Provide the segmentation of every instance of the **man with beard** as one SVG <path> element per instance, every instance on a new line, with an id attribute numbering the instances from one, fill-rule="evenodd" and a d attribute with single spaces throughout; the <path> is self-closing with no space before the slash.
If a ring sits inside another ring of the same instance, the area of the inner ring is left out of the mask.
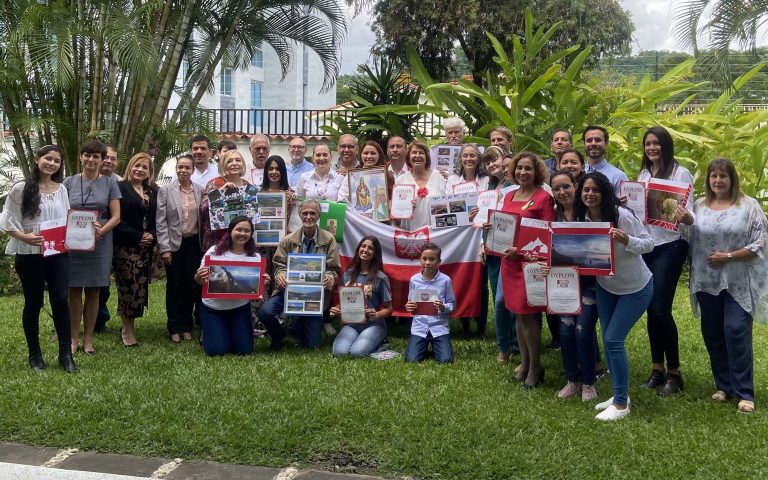
<path id="1" fill-rule="evenodd" d="M 394 176 L 395 180 L 408 172 L 408 167 L 405 161 L 406 142 L 401 136 L 394 136 L 389 138 L 387 145 L 387 156 L 388 160 L 387 165 L 388 172 Z"/>
<path id="2" fill-rule="evenodd" d="M 203 135 L 195 135 L 190 142 L 190 149 L 189 154 L 193 157 L 195 168 L 190 180 L 204 189 L 210 181 L 219 176 L 218 166 L 209 162 L 213 154 L 210 139 Z"/>
<path id="3" fill-rule="evenodd" d="M 353 135 L 349 134 L 345 134 L 340 137 L 337 150 L 338 154 L 337 173 L 345 176 L 347 171 L 356 168 L 358 163 L 356 157 L 358 139 Z"/>
<path id="4" fill-rule="evenodd" d="M 613 186 L 615 195 L 619 197 L 619 188 L 622 181 L 628 181 L 628 177 L 623 171 L 609 163 L 605 158 L 605 152 L 607 145 L 609 136 L 607 131 L 604 127 L 591 125 L 585 128 L 583 136 L 586 157 L 588 162 L 584 169 L 586 173 L 597 171 L 605 175 Z"/>
<path id="5" fill-rule="evenodd" d="M 560 159 L 564 151 L 572 148 L 572 135 L 568 130 L 562 129 L 556 129 L 552 135 L 550 147 L 553 157 L 544 161 L 545 165 L 549 168 L 551 174 L 557 171 Z"/>
<path id="6" fill-rule="evenodd" d="M 256 134 L 251 137 L 249 149 L 252 157 L 252 167 L 248 169 L 245 178 L 253 184 L 258 186 L 262 185 L 265 164 L 270 152 L 270 142 L 268 137 L 263 134 Z"/>

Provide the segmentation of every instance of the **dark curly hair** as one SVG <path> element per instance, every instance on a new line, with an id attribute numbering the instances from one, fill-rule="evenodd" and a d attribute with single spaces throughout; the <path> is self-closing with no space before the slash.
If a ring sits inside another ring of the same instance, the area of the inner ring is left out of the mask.
<path id="1" fill-rule="evenodd" d="M 51 177 L 52 180 L 60 184 L 63 179 L 63 162 L 64 152 L 62 148 L 57 145 L 48 145 L 39 149 L 35 156 L 35 162 L 32 171 L 31 178 L 27 179 L 22 191 L 21 212 L 23 218 L 33 218 L 41 213 L 40 205 L 39 184 L 41 178 L 40 170 L 36 162 L 38 160 L 51 152 L 57 152 L 61 159 L 61 166 Z"/>
<path id="2" fill-rule="evenodd" d="M 280 190 L 285 191 L 291 189 L 288 180 L 288 175 L 285 161 L 280 155 L 273 155 L 268 157 L 265 163 L 264 169 L 264 173 L 261 188 L 262 191 L 268 191 L 270 182 L 268 176 L 268 172 L 270 167 L 273 163 L 277 164 L 281 175 L 280 184 L 281 182 Z"/>
<path id="3" fill-rule="evenodd" d="M 583 187 L 586 181 L 591 179 L 599 189 L 601 196 L 601 217 L 598 221 L 605 222 L 611 222 L 614 226 L 618 226 L 619 211 L 618 213 L 619 204 L 614 192 L 613 186 L 605 175 L 599 172 L 594 171 L 586 174 L 580 180 L 576 193 L 576 202 L 574 214 L 577 221 L 586 221 L 587 209 L 582 200 L 582 195 Z M 590 219 L 595 221 L 598 219 Z"/>
<path id="4" fill-rule="evenodd" d="M 232 243 L 232 232 L 237 224 L 247 221 L 251 229 L 251 236 L 244 246 L 244 249 L 247 256 L 254 256 L 257 252 L 257 247 L 253 237 L 254 229 L 253 223 L 251 221 L 247 216 L 241 215 L 232 219 L 228 226 L 227 235 L 223 236 L 217 243 L 214 251 L 214 255 L 222 255 L 231 249 Z"/>

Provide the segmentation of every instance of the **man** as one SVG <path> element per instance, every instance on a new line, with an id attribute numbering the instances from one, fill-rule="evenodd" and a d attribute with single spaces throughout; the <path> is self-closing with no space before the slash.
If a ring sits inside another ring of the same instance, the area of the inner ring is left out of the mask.
<path id="1" fill-rule="evenodd" d="M 457 117 L 449 117 L 442 123 L 445 130 L 446 145 L 456 145 L 458 146 L 463 145 L 466 125 L 462 119 Z"/>
<path id="2" fill-rule="evenodd" d="M 388 171 L 394 176 L 395 180 L 409 171 L 408 167 L 405 161 L 406 146 L 405 141 L 401 136 L 394 136 L 389 138 L 387 145 L 387 155 L 388 159 L 387 166 Z"/>
<path id="3" fill-rule="evenodd" d="M 325 290 L 323 310 L 329 305 L 332 287 L 337 283 L 340 271 L 340 262 L 337 244 L 332 234 L 318 227 L 321 209 L 317 200 L 308 197 L 299 205 L 299 213 L 302 223 L 302 227 L 286 237 L 280 242 L 273 258 L 275 288 L 271 297 L 262 306 L 256 314 L 271 336 L 271 349 L 280 350 L 287 329 L 278 321 L 278 315 L 283 312 L 285 292 L 287 285 L 287 262 L 288 254 L 300 253 L 309 254 L 324 254 L 326 258 L 325 273 L 323 284 Z M 305 315 L 297 316 L 293 327 L 297 336 L 304 346 L 315 349 L 320 346 L 323 321 L 323 315 Z"/>
<path id="4" fill-rule="evenodd" d="M 553 133 L 551 140 L 550 147 L 553 158 L 547 159 L 544 163 L 549 169 L 551 173 L 553 173 L 558 170 L 559 162 L 564 151 L 572 148 L 572 135 L 568 130 L 562 129 L 556 129 Z"/>
<path id="5" fill-rule="evenodd" d="M 100 287 L 99 300 L 99 309 L 94 330 L 96 333 L 107 333 L 113 330 L 106 326 L 111 317 L 107 304 L 110 297 L 110 286 Z M 107 154 L 103 159 L 100 174 L 107 177 L 114 176 L 118 182 L 123 180 L 118 174 L 114 173 L 119 164 L 118 151 L 112 146 L 107 144 Z"/>
<path id="6" fill-rule="evenodd" d="M 270 152 L 270 142 L 268 137 L 262 133 L 251 136 L 249 149 L 252 157 L 252 167 L 247 170 L 246 178 L 253 184 L 260 186 L 262 185 L 265 165 Z"/>
<path id="7" fill-rule="evenodd" d="M 190 142 L 190 149 L 189 153 L 193 158 L 195 166 L 195 170 L 192 175 L 191 181 L 199 186 L 204 190 L 210 181 L 219 176 L 218 167 L 211 164 L 210 160 L 213 154 L 211 147 L 211 141 L 205 135 L 195 135 Z"/>
<path id="8" fill-rule="evenodd" d="M 622 181 L 627 181 L 628 177 L 622 170 L 608 163 L 604 157 L 609 137 L 607 130 L 600 126 L 595 126 L 589 125 L 584 132 L 583 137 L 585 152 L 587 159 L 587 164 L 585 168 L 586 173 L 597 171 L 605 175 L 613 186 L 615 195 L 619 197 L 619 188 Z"/>
<path id="9" fill-rule="evenodd" d="M 228 151 L 233 150 L 237 150 L 237 146 L 234 141 L 228 140 L 224 140 L 219 143 L 219 153 L 222 154 L 226 153 Z"/>
<path id="10" fill-rule="evenodd" d="M 305 141 L 301 137 L 296 137 L 289 142 L 289 149 L 290 163 L 287 165 L 288 181 L 290 187 L 295 190 L 303 173 L 310 171 L 314 168 L 314 165 L 310 162 L 306 160 L 306 153 L 307 149 Z"/>
<path id="11" fill-rule="evenodd" d="M 513 135 L 511 131 L 506 127 L 504 126 L 497 126 L 491 130 L 489 136 L 491 143 L 491 145 L 499 147 L 505 154 L 509 154 L 510 145 Z"/>
<path id="12" fill-rule="evenodd" d="M 338 155 L 337 172 L 346 176 L 346 172 L 357 167 L 358 162 L 356 158 L 358 139 L 353 135 L 349 134 L 345 134 L 340 137 L 338 145 Z"/>

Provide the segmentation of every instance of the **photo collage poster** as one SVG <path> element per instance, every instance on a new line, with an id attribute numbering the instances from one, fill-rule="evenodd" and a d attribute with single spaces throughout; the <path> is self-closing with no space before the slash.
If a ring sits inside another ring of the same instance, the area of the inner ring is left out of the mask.
<path id="1" fill-rule="evenodd" d="M 223 187 L 219 189 L 212 190 L 207 194 L 209 199 L 209 213 L 211 230 L 215 231 L 227 228 L 232 219 L 238 216 L 244 215 L 251 219 L 254 225 L 259 223 L 259 216 L 258 185 L 245 185 L 240 187 L 227 189 Z"/>
<path id="2" fill-rule="evenodd" d="M 326 258 L 325 254 L 289 254 L 287 258 L 286 275 L 287 286 L 285 290 L 284 313 L 294 315 L 322 315 L 325 295 L 323 281 L 325 276 Z"/>
<path id="3" fill-rule="evenodd" d="M 477 203 L 477 192 L 471 192 L 469 193 L 463 193 L 433 196 L 429 197 L 429 201 L 430 223 L 433 228 L 444 228 L 470 225 L 469 216 L 469 212 Z"/>
<path id="4" fill-rule="evenodd" d="M 258 222 L 254 223 L 254 239 L 258 245 L 275 246 L 285 237 L 287 229 L 287 198 L 285 192 L 257 192 L 258 208 Z"/>

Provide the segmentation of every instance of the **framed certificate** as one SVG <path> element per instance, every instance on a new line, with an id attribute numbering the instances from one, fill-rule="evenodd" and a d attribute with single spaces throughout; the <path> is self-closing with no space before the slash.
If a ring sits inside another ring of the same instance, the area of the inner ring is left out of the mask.
<path id="1" fill-rule="evenodd" d="M 486 239 L 485 250 L 486 254 L 501 256 L 505 255 L 506 251 L 514 246 L 517 234 L 520 218 L 518 214 L 505 212 L 498 210 L 491 210 L 489 213 L 489 222 L 491 226 Z"/>
<path id="2" fill-rule="evenodd" d="M 395 185 L 393 188 L 390 215 L 391 219 L 396 220 L 404 219 L 409 220 L 413 218 L 413 213 L 414 211 L 412 202 L 416 197 L 416 189 L 414 185 Z"/>
<path id="3" fill-rule="evenodd" d="M 95 251 L 96 233 L 94 222 L 99 222 L 99 212 L 92 210 L 69 209 L 67 215 L 66 224 L 65 245 L 67 250 L 74 251 Z"/>
<path id="4" fill-rule="evenodd" d="M 577 315 L 581 313 L 581 297 L 579 277 L 579 268 L 574 266 L 551 267 L 549 274 L 546 278 L 546 294 L 547 312 L 551 314 L 562 315 Z"/>
<path id="5" fill-rule="evenodd" d="M 239 260 L 235 261 L 225 257 L 206 256 L 203 263 L 209 267 L 208 277 L 203 286 L 202 297 L 207 298 L 230 299 L 252 299 L 257 300 L 263 298 L 264 288 L 264 279 L 263 274 L 266 269 L 266 259 L 259 257 L 253 261 Z"/>
<path id="6" fill-rule="evenodd" d="M 678 231 L 678 225 L 676 221 L 676 211 L 679 204 L 685 207 L 692 188 L 689 183 L 653 178 L 647 183 L 647 212 L 646 223 L 664 228 L 673 231 Z"/>
<path id="7" fill-rule="evenodd" d="M 524 280 L 526 299 L 529 306 L 534 307 L 543 307 L 547 306 L 547 279 L 543 274 L 541 268 L 541 264 L 537 262 L 529 262 L 523 264 L 522 268 Z"/>
<path id="8" fill-rule="evenodd" d="M 613 241 L 610 235 L 611 223 L 607 222 L 551 222 L 552 240 L 551 266 L 576 266 L 582 275 L 609 276 L 614 275 L 614 260 Z"/>
<path id="9" fill-rule="evenodd" d="M 437 309 L 434 304 L 435 301 L 439 299 L 437 289 L 415 289 L 409 291 L 409 301 L 416 303 L 417 307 L 415 311 L 411 313 L 414 315 L 437 315 L 438 313 Z"/>
<path id="10" fill-rule="evenodd" d="M 365 307 L 366 309 L 364 291 L 363 287 L 355 286 L 344 286 L 339 288 L 339 296 L 341 315 L 342 321 L 347 324 L 362 323 L 366 321 Z"/>
<path id="11" fill-rule="evenodd" d="M 632 210 L 641 221 L 645 223 L 646 219 L 646 186 L 644 182 L 639 182 L 621 181 L 619 196 L 627 199 L 624 206 Z"/>

